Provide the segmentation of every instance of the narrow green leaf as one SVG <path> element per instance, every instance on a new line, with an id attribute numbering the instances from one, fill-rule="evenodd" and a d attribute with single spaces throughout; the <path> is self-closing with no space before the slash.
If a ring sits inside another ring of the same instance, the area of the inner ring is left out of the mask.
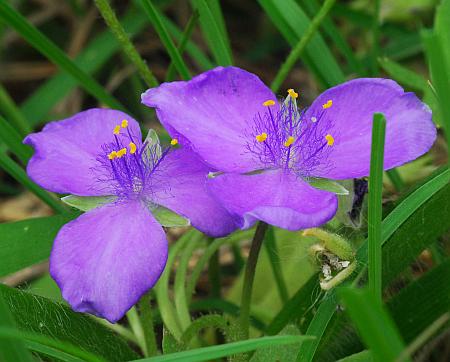
<path id="1" fill-rule="evenodd" d="M 15 222 L 0 224 L 0 260 L 3 260 L 0 264 L 0 276 L 4 276 L 12 273 L 29 266 L 44 261 L 49 257 L 52 245 L 58 231 L 64 224 L 76 217 L 76 214 L 63 214 L 54 216 L 38 218 L 33 218 Z"/>
<path id="2" fill-rule="evenodd" d="M 417 91 L 424 92 L 428 87 L 426 79 L 419 74 L 388 58 L 384 57 L 379 59 L 378 61 L 380 65 L 389 75 L 391 77 L 398 82 L 412 89 Z"/>
<path id="3" fill-rule="evenodd" d="M 182 56 L 185 51 L 191 37 L 192 33 L 194 29 L 197 24 L 199 16 L 197 11 L 195 9 L 189 20 L 184 30 L 181 38 L 178 45 L 177 49 L 181 56 Z M 173 81 L 175 76 L 175 69 L 176 71 L 175 65 L 172 60 L 167 71 L 166 77 L 166 81 Z M 160 19 L 163 21 L 165 19 Z"/>
<path id="4" fill-rule="evenodd" d="M 55 351 L 64 353 L 64 355 L 69 355 L 72 359 L 90 362 L 100 362 L 105 360 L 92 354 L 84 351 L 70 344 L 51 338 L 32 333 L 26 333 L 10 328 L 0 328 L 0 336 L 3 336 L 20 340 L 25 342 L 25 344 L 32 347 L 34 346 L 39 351 L 54 352 L 51 354 L 55 355 Z M 56 352 L 56 357 L 61 355 Z"/>
<path id="5" fill-rule="evenodd" d="M 23 137 L 27 135 L 27 134 L 31 132 L 31 128 L 29 124 L 21 112 L 7 92 L 5 88 L 0 84 L 0 110 L 11 122 L 17 132 Z"/>
<path id="6" fill-rule="evenodd" d="M 65 207 L 54 197 L 31 180 L 23 169 L 12 159 L 4 152 L 0 151 L 0 167 L 2 168 L 10 175 L 21 184 L 32 192 L 44 202 L 51 207 L 54 211 L 59 213 L 67 211 Z"/>
<path id="7" fill-rule="evenodd" d="M 30 362 L 34 361 L 31 354 L 27 351 L 23 342 L 15 339 L 8 335 L 2 335 L 0 332 L 0 361 L 7 361 Z M 0 330 L 8 328 L 9 329 L 15 329 L 15 324 L 14 319 L 8 307 L 4 301 L 2 296 L 0 293 Z"/>
<path id="8" fill-rule="evenodd" d="M 196 237 L 191 239 L 182 252 L 180 258 L 176 271 L 174 284 L 175 302 L 176 311 L 177 311 L 182 331 L 185 331 L 191 322 L 191 318 L 187 301 L 186 292 L 186 278 L 188 271 L 189 261 L 192 256 L 193 251 L 198 247 L 200 242 L 204 238 L 200 235 Z"/>
<path id="9" fill-rule="evenodd" d="M 364 350 L 364 351 L 357 353 L 351 355 L 344 358 L 338 360 L 337 362 L 373 362 L 374 360 L 373 361 L 372 353 L 368 350 Z"/>
<path id="10" fill-rule="evenodd" d="M 205 71 L 214 67 L 213 63 L 203 51 L 203 50 L 198 47 L 195 43 L 191 41 L 187 41 L 186 48 L 186 52 L 191 56 L 194 61 L 201 69 Z M 183 32 L 179 30 L 177 26 L 168 18 L 161 14 L 160 14 L 168 31 L 169 31 L 172 37 L 176 39 L 176 40 L 180 45 L 183 36 Z M 194 12 L 199 13 L 195 9 Z"/>
<path id="11" fill-rule="evenodd" d="M 187 362 L 208 361 L 240 353 L 252 351 L 262 347 L 266 347 L 280 345 L 289 345 L 313 338 L 309 336 L 274 336 L 272 337 L 264 337 L 237 342 L 207 347 L 196 349 L 149 358 L 137 360 L 141 362 L 161 362 L 178 361 Z"/>
<path id="12" fill-rule="evenodd" d="M 31 125 L 35 125 L 42 122 L 53 107 L 73 90 L 78 82 L 70 75 L 64 72 L 60 72 L 40 86 L 22 105 L 21 108 L 24 115 Z M 88 74 L 92 74 L 99 70 L 106 62 L 121 47 L 108 29 L 95 37 L 86 45 L 82 51 L 73 61 L 78 67 Z M 129 37 L 132 38 L 144 28 L 146 23 L 146 15 L 135 9 L 131 9 L 120 21 Z"/>
<path id="13" fill-rule="evenodd" d="M 22 162 L 25 166 L 32 155 L 32 150 L 29 146 L 22 143 L 23 138 L 4 118 L 0 116 L 0 138 L 8 147 L 18 158 Z"/>
<path id="14" fill-rule="evenodd" d="M 128 58 L 136 68 L 141 76 L 149 87 L 155 87 L 159 85 L 158 82 L 130 40 L 130 39 L 115 14 L 109 3 L 109 0 L 95 0 L 96 5 L 103 17 L 106 23 L 120 44 L 124 53 L 126 54 Z"/>
<path id="15" fill-rule="evenodd" d="M 382 303 L 382 250 L 381 233 L 382 211 L 382 187 L 384 155 L 386 120 L 383 114 L 379 113 L 374 113 L 373 118 L 370 167 L 369 188 L 368 221 L 368 267 L 369 287 L 375 302 Z"/>
<path id="16" fill-rule="evenodd" d="M 192 77 L 188 69 L 188 68 L 171 38 L 163 22 L 156 9 L 150 0 L 141 0 L 141 4 L 149 19 L 158 34 L 161 41 L 168 53 L 173 63 L 183 80 L 188 80 Z"/>
<path id="17" fill-rule="evenodd" d="M 307 29 L 311 22 L 297 2 L 293 0 L 275 1 L 277 0 L 259 0 L 260 5 L 263 7 L 266 13 L 291 46 L 295 46 Z M 320 34 L 316 33 L 306 47 L 303 59 L 308 67 L 325 87 L 330 87 L 346 81 L 344 75 L 338 64 Z"/>
<path id="18" fill-rule="evenodd" d="M 115 196 L 93 196 L 85 197 L 87 196 L 68 195 L 60 199 L 66 204 L 82 211 L 88 211 L 94 208 L 102 206 L 115 201 L 117 197 Z"/>
<path id="19" fill-rule="evenodd" d="M 314 355 L 325 332 L 325 331 L 333 316 L 337 306 L 336 303 L 335 294 L 333 291 L 325 295 L 324 299 L 319 306 L 315 315 L 308 327 L 306 334 L 314 337 L 315 335 L 316 339 L 309 341 L 305 341 L 301 346 L 297 358 L 297 362 L 308 362 L 312 361 Z"/>
<path id="20" fill-rule="evenodd" d="M 442 44 L 438 35 L 428 30 L 423 30 L 421 34 L 425 49 L 430 70 L 432 82 L 437 94 L 438 102 L 441 112 L 442 119 L 439 123 L 443 126 L 447 142 L 448 149 L 450 149 L 450 107 L 448 107 L 447 99 L 450 92 L 450 64 L 447 68 L 446 52 L 444 50 L 449 44 Z"/>
<path id="21" fill-rule="evenodd" d="M 311 318 L 307 314 L 312 311 L 311 304 L 315 303 L 311 300 L 310 296 L 314 294 L 318 284 L 318 277 L 315 273 L 283 306 L 283 307 L 273 319 L 267 327 L 264 334 L 271 335 L 276 335 L 289 323 L 304 318 L 305 323 L 297 323 L 302 326 L 307 325 L 307 321 Z"/>
<path id="22" fill-rule="evenodd" d="M 373 298 L 373 292 L 369 290 L 358 290 L 353 288 L 343 287 L 338 289 L 338 294 L 343 301 L 347 311 L 352 319 L 365 343 L 370 349 L 376 361 L 394 361 L 401 353 L 404 348 L 404 345 L 395 325 L 387 313 L 383 310 L 381 305 L 377 300 Z"/>
<path id="23" fill-rule="evenodd" d="M 208 3 L 204 0 L 192 0 L 193 7 L 199 12 L 199 21 L 202 29 L 202 33 L 206 40 L 210 49 L 214 56 L 216 63 L 223 66 L 228 66 L 233 64 L 231 48 L 227 45 L 227 41 L 224 35 L 223 30 L 214 15 Z"/>
<path id="24" fill-rule="evenodd" d="M 47 339 L 56 337 L 59 341 L 74 346 L 87 352 L 98 356 L 108 361 L 126 361 L 138 358 L 138 355 L 127 345 L 126 341 L 116 335 L 108 328 L 98 323 L 90 316 L 72 311 L 69 307 L 61 303 L 57 303 L 45 298 L 5 286 L 0 284 L 0 296 L 2 296 L 12 312 L 13 311 L 17 326 L 20 331 L 26 334 L 36 334 Z"/>
<path id="25" fill-rule="evenodd" d="M 124 106 L 107 92 L 98 82 L 81 69 L 60 49 L 49 39 L 32 25 L 21 15 L 12 8 L 7 2 L 0 1 L 0 19 L 16 30 L 23 38 L 50 60 L 77 80 L 80 86 L 97 99 L 102 102 L 113 108 L 125 110 Z"/>
<path id="26" fill-rule="evenodd" d="M 300 57 L 308 44 L 317 31 L 320 26 L 328 14 L 335 2 L 335 0 L 326 0 L 322 6 L 311 22 L 309 24 L 304 33 L 301 37 L 299 41 L 293 48 L 288 56 L 280 68 L 273 81 L 272 80 L 271 88 L 274 93 L 278 92 L 282 84 L 286 78 L 288 74 L 294 65 Z"/>
<path id="27" fill-rule="evenodd" d="M 322 178 L 308 178 L 307 180 L 310 185 L 315 188 L 332 192 L 338 195 L 349 195 L 349 192 L 343 185 L 336 181 Z"/>

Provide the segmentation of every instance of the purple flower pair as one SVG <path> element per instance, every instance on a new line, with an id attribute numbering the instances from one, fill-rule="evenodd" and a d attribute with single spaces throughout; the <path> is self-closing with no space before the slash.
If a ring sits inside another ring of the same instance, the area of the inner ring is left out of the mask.
<path id="1" fill-rule="evenodd" d="M 238 228 L 249 228 L 257 219 L 292 231 L 321 225 L 333 217 L 337 208 L 336 194 L 314 188 L 307 183 L 311 177 L 342 179 L 368 176 L 369 168 L 372 114 L 383 111 L 387 119 L 385 169 L 396 167 L 425 153 L 437 137 L 429 109 L 411 93 L 405 93 L 395 82 L 385 79 L 357 79 L 333 88 L 320 95 L 308 110 L 300 112 L 296 104 L 297 93 L 291 89 L 285 101 L 279 102 L 275 96 L 255 75 L 235 67 L 219 68 L 202 74 L 187 82 L 173 82 L 148 90 L 142 97 L 143 104 L 156 108 L 158 117 L 180 148 L 161 151 L 157 145 L 142 141 L 138 123 L 122 112 L 96 109 L 80 113 L 64 121 L 50 123 L 40 132 L 26 137 L 25 143 L 32 145 L 36 151 L 28 166 L 28 173 L 33 180 L 51 191 L 82 196 L 115 196 L 114 201 L 89 211 L 63 227 L 56 238 L 50 260 L 50 272 L 60 287 L 64 297 L 76 311 L 88 312 L 116 322 L 156 282 L 165 266 L 167 255 L 167 241 L 163 230 L 151 213 L 153 206 L 162 205 L 190 219 L 193 226 L 211 236 L 223 236 Z"/>

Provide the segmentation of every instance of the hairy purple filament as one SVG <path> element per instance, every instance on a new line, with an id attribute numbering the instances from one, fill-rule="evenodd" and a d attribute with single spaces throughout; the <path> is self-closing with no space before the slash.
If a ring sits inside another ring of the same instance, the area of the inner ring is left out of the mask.
<path id="1" fill-rule="evenodd" d="M 266 168 L 280 168 L 293 171 L 300 176 L 308 178 L 314 170 L 326 168 L 328 155 L 330 151 L 330 143 L 327 139 L 333 128 L 333 123 L 327 114 L 328 109 L 324 108 L 317 114 L 306 119 L 304 110 L 300 111 L 294 99 L 289 95 L 278 107 L 267 106 L 267 111 L 263 114 L 257 114 L 254 119 L 254 126 L 247 136 L 250 140 L 247 144 L 247 150 L 253 154 Z"/>
<path id="2" fill-rule="evenodd" d="M 98 182 L 106 186 L 105 191 L 112 195 L 116 195 L 119 199 L 124 198 L 128 199 L 148 197 L 152 191 L 152 186 L 156 181 L 158 167 L 170 150 L 170 147 L 162 150 L 159 144 L 143 142 L 133 135 L 128 127 L 124 127 L 127 132 L 114 132 L 111 142 L 103 145 L 99 154 L 96 159 L 99 166 L 94 169 Z"/>

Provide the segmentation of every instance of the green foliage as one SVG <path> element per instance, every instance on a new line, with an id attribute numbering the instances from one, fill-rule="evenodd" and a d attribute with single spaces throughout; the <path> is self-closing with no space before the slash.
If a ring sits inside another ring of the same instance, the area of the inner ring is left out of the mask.
<path id="1" fill-rule="evenodd" d="M 120 338 L 107 328 L 97 323 L 89 316 L 74 312 L 68 307 L 60 303 L 53 302 L 45 298 L 37 296 L 0 285 L 0 295 L 4 300 L 13 314 L 18 328 L 25 333 L 39 334 L 48 337 L 53 338 L 57 335 L 57 339 L 66 342 L 83 350 L 102 357 L 107 360 L 112 361 L 122 361 L 137 358 L 137 354 Z"/>
<path id="2" fill-rule="evenodd" d="M 49 256 L 53 241 L 59 229 L 66 223 L 75 217 L 75 214 L 63 214 L 61 215 L 30 219 L 16 222 L 0 224 L 0 259 L 3 261 L 0 264 L 0 276 L 5 276 L 21 269 L 46 260 Z"/>

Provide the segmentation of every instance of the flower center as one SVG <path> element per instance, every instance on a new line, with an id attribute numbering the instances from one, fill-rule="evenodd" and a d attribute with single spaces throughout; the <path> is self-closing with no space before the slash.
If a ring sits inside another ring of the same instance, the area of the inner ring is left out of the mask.
<path id="1" fill-rule="evenodd" d="M 253 127 L 248 135 L 247 150 L 253 154 L 266 168 L 278 168 L 289 169 L 302 176 L 306 177 L 319 168 L 327 167 L 327 159 L 330 151 L 335 142 L 332 132 L 333 126 L 330 115 L 333 101 L 328 100 L 319 111 L 306 119 L 305 112 L 298 109 L 297 102 L 298 94 L 293 89 L 289 89 L 287 98 L 277 107 L 273 107 L 278 103 L 274 100 L 268 100 L 263 103 L 267 110 L 263 115 L 258 113 L 255 117 Z"/>
<path id="2" fill-rule="evenodd" d="M 102 145 L 100 154 L 96 158 L 100 166 L 95 169 L 98 181 L 105 185 L 106 191 L 119 197 L 138 197 L 151 191 L 151 186 L 154 181 L 153 175 L 171 148 L 162 150 L 157 139 L 153 139 L 149 138 L 143 143 L 131 132 L 128 126 L 128 121 L 124 119 L 121 123 L 115 126 L 112 133 L 112 142 Z M 178 143 L 176 139 L 172 139 L 171 145 L 175 145 Z"/>

